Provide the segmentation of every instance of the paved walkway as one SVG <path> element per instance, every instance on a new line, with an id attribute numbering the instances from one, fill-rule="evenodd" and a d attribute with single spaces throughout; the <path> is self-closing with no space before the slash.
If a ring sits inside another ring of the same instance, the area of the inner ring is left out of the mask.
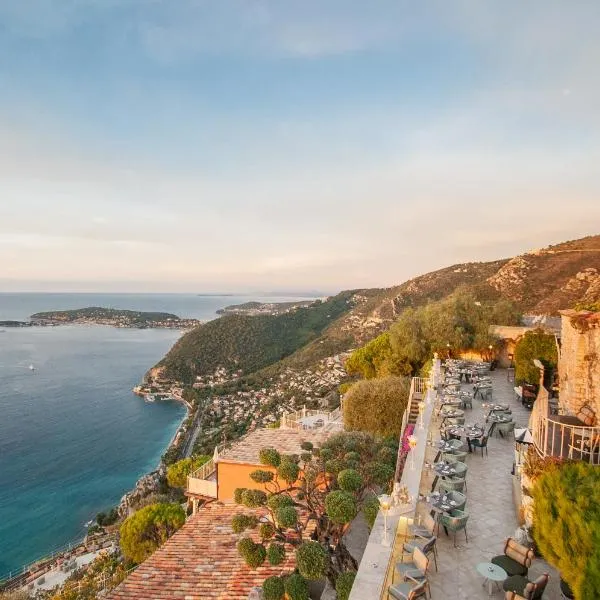
<path id="1" fill-rule="evenodd" d="M 476 565 L 481 562 L 487 562 L 494 556 L 502 553 L 505 539 L 513 535 L 518 526 L 513 497 L 511 472 L 514 459 L 514 439 L 511 434 L 508 438 L 497 437 L 495 433 L 489 440 L 488 456 L 482 458 L 480 450 L 467 456 L 466 462 L 468 466 L 467 483 L 468 488 L 466 509 L 470 516 L 467 527 L 469 542 L 465 541 L 464 532 L 457 532 L 457 548 L 453 548 L 453 538 L 446 536 L 442 528 L 438 542 L 438 572 L 431 565 L 430 576 L 431 591 L 433 599 L 471 600 L 488 598 L 487 590 L 482 587 L 483 578 L 476 571 Z M 505 370 L 492 372 L 493 382 L 493 401 L 510 405 L 517 428 L 527 426 L 530 413 L 514 400 L 513 384 L 507 381 Z M 529 572 L 532 579 L 547 571 L 551 578 L 543 597 L 547 600 L 560 600 L 558 573 L 543 561 L 536 559 Z M 484 423 L 487 412 L 482 408 L 480 400 L 473 400 L 473 409 L 465 409 L 466 424 Z M 433 477 L 424 471 L 421 493 L 429 493 Z M 433 438 L 439 437 L 439 423 L 432 422 Z M 435 456 L 434 449 L 428 449 L 426 460 L 432 462 Z M 504 593 L 496 589 L 491 598 L 504 599 Z M 471 384 L 463 384 L 463 388 L 472 389 Z M 426 505 L 420 504 L 420 509 L 425 509 Z"/>

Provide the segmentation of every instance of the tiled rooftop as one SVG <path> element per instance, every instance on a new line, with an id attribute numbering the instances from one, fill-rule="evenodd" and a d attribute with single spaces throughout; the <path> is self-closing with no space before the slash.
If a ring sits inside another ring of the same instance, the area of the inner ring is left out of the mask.
<path id="1" fill-rule="evenodd" d="M 246 600 L 252 588 L 260 586 L 266 577 L 291 571 L 294 560 L 291 550 L 284 563 L 276 567 L 268 565 L 251 570 L 239 555 L 236 546 L 238 540 L 245 534 L 239 535 L 232 531 L 231 518 L 241 512 L 260 515 L 260 511 L 251 511 L 237 505 L 216 503 L 204 507 L 194 516 L 159 549 L 133 572 L 125 581 L 108 595 L 109 600 L 154 600 L 171 599 L 194 600 Z"/>
<path id="2" fill-rule="evenodd" d="M 333 432 L 322 429 L 308 430 L 285 429 L 281 428 L 277 429 L 261 428 L 249 433 L 238 441 L 231 447 L 219 454 L 219 460 L 242 463 L 259 464 L 259 451 L 264 448 L 274 448 L 283 454 L 302 454 L 301 444 L 305 441 L 310 441 L 316 446 L 320 446 Z"/>

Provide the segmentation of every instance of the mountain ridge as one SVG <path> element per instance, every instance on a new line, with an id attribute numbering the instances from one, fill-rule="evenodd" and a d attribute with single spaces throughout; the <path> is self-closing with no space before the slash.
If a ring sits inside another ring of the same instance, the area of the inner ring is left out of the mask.
<path id="1" fill-rule="evenodd" d="M 600 234 L 557 244 L 509 258 L 485 262 L 460 263 L 421 275 L 393 287 L 346 290 L 328 299 L 318 310 L 328 309 L 328 303 L 336 307 L 337 318 L 316 318 L 316 326 L 309 331 L 302 331 L 301 318 L 295 323 L 285 315 L 245 317 L 249 319 L 281 319 L 263 322 L 265 339 L 252 340 L 248 345 L 248 352 L 260 350 L 263 344 L 268 347 L 272 342 L 269 331 L 276 337 L 287 336 L 282 348 L 268 354 L 271 358 L 255 363 L 248 369 L 239 369 L 241 377 L 256 374 L 272 376 L 283 367 L 306 368 L 325 358 L 348 351 L 367 342 L 388 328 L 404 309 L 444 298 L 460 287 L 469 287 L 481 300 L 505 299 L 514 302 L 523 313 L 556 314 L 558 310 L 571 307 L 578 302 L 600 301 Z M 159 364 L 148 373 L 149 378 L 175 378 L 177 370 L 174 365 L 185 363 L 188 384 L 198 376 L 207 375 L 217 364 L 219 360 L 205 360 L 204 352 L 220 352 L 208 339 L 210 333 L 228 339 L 229 316 L 200 326 L 184 335 Z M 247 321 L 235 335 L 250 333 L 243 328 L 256 329 L 251 321 Z M 238 354 L 244 355 L 243 345 L 236 345 Z M 301 311 L 313 311 L 314 306 Z M 301 328 L 294 331 L 296 323 Z"/>

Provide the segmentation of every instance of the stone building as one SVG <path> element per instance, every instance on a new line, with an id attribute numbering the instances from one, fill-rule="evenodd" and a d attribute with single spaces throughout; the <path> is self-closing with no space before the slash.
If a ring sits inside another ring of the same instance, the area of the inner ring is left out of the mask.
<path id="1" fill-rule="evenodd" d="M 561 312 L 562 320 L 561 347 L 559 366 L 560 388 L 559 403 L 563 412 L 567 414 L 576 414 L 583 405 L 588 405 L 600 416 L 600 312 L 566 310 Z"/>

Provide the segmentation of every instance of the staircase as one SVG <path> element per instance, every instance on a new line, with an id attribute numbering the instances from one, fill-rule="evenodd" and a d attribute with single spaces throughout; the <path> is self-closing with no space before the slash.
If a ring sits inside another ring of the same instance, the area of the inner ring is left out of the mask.
<path id="1" fill-rule="evenodd" d="M 411 398 L 410 404 L 408 409 L 409 411 L 408 424 L 416 424 L 419 416 L 419 412 L 418 405 L 421 399 L 421 394 L 414 394 Z"/>

